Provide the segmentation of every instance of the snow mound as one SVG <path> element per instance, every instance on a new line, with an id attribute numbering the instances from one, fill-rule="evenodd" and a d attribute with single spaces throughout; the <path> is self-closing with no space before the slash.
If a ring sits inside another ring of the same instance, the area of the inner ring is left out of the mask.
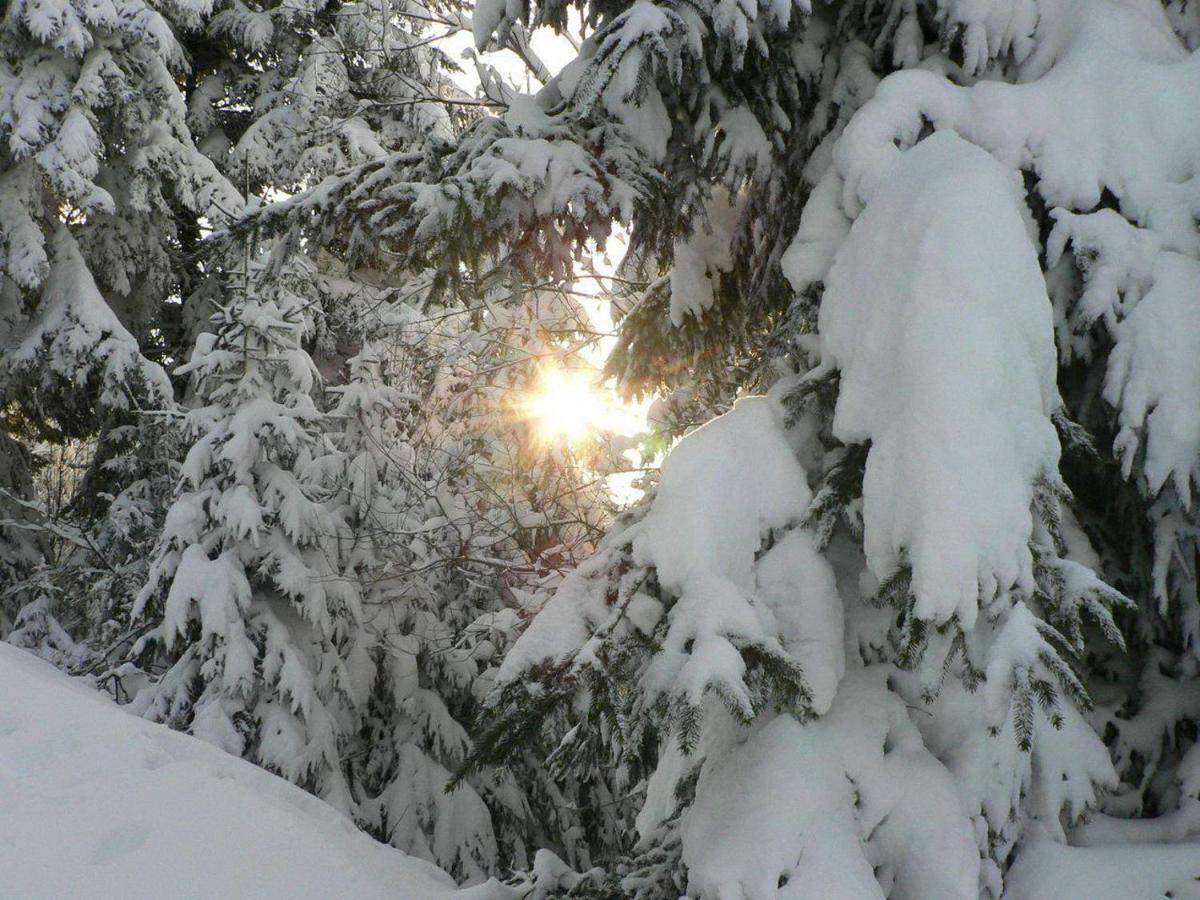
<path id="1" fill-rule="evenodd" d="M 0 679 L 6 696 L 0 707 L 0 793 L 5 799 L 0 824 L 0 863 L 5 895 L 28 900 L 82 898 L 232 897 L 281 898 L 470 898 L 476 900 L 510 898 L 512 893 L 493 882 L 460 892 L 442 870 L 372 840 L 331 807 L 281 779 L 199 741 L 125 713 L 101 695 L 22 651 L 0 642 Z"/>

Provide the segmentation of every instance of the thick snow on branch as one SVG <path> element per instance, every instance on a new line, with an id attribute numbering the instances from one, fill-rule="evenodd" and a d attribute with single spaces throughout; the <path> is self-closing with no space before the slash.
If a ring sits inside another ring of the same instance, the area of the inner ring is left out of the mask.
<path id="1" fill-rule="evenodd" d="M 889 76 L 851 121 L 834 149 L 833 164 L 817 186 L 785 265 L 797 289 L 826 277 L 847 223 L 892 185 L 897 158 L 928 129 L 953 133 L 989 152 L 1005 168 L 1034 176 L 1033 187 L 1055 222 L 1047 247 L 1047 265 L 1055 270 L 1070 245 L 1083 285 L 1082 296 L 1057 310 L 1063 358 L 1086 357 L 1097 350 L 1088 329 L 1101 320 L 1114 342 L 1104 397 L 1116 408 L 1120 429 L 1115 449 L 1131 477 L 1136 452 L 1146 450 L 1140 473 L 1151 495 L 1169 482 L 1187 507 L 1200 443 L 1200 418 L 1195 409 L 1196 375 L 1187 361 L 1197 356 L 1193 329 L 1179 326 L 1194 318 L 1196 268 L 1200 242 L 1195 223 L 1200 204 L 1200 122 L 1193 112 L 1200 92 L 1200 53 L 1185 49 L 1159 3 L 1146 0 L 1038 0 L 1035 14 L 1006 20 L 999 5 L 958 4 L 953 15 L 966 26 L 969 58 L 972 41 L 989 52 L 1008 41 L 1020 65 L 1018 84 L 984 80 L 963 87 L 931 69 L 903 71 Z M 1166 368 L 1159 363 L 1168 358 L 1183 361 Z M 1024 29 L 1030 38 L 1013 39 Z"/>
<path id="2" fill-rule="evenodd" d="M 882 80 L 873 99 L 853 118 L 835 151 L 836 165 L 844 179 L 843 205 L 853 216 L 882 185 L 896 156 L 915 141 L 928 123 L 938 130 L 950 130 L 988 150 L 1009 167 L 1034 171 L 1040 179 L 1038 190 L 1050 205 L 1088 211 L 1097 205 L 1105 187 L 1146 216 L 1164 215 L 1177 200 L 1178 185 L 1193 172 L 1200 142 L 1200 121 L 1191 113 L 1200 85 L 1200 54 L 1186 54 L 1157 2 L 1114 2 L 1110 0 L 1042 0 L 1036 49 L 1021 67 L 1022 84 L 986 80 L 960 88 L 941 74 L 924 70 L 902 71 Z"/>
<path id="3" fill-rule="evenodd" d="M 1031 537 L 1033 484 L 1042 473 L 1056 471 L 1059 449 L 1050 416 L 1057 397 L 1051 311 L 1016 177 L 982 150 L 948 133 L 934 135 L 898 157 L 836 256 L 820 311 L 823 364 L 840 370 L 841 388 L 834 420 L 834 435 L 847 443 L 872 442 L 863 483 L 865 546 L 870 569 L 881 580 L 909 564 L 917 618 L 943 623 L 956 616 L 967 629 L 974 623 L 979 602 L 1016 586 L 1032 591 Z"/>
<path id="4" fill-rule="evenodd" d="M 697 784 L 695 802 L 682 824 L 683 856 L 689 872 L 689 896 L 759 900 L 907 897 L 969 898 L 977 895 L 980 862 L 971 825 L 963 810 L 950 774 L 926 749 L 900 698 L 888 690 L 883 672 L 858 668 L 846 676 L 828 715 L 803 725 L 787 715 L 771 719 L 742 740 L 731 740 L 709 754 Z"/>
<path id="5" fill-rule="evenodd" d="M 1200 262 L 1177 252 L 1160 253 L 1153 270 L 1153 287 L 1125 319 L 1114 327 L 1117 343 L 1110 356 L 1104 398 L 1120 411 L 1117 448 L 1126 478 L 1131 474 L 1141 435 L 1145 434 L 1144 474 L 1149 491 L 1157 493 L 1169 478 L 1184 506 L 1189 507 L 1193 484 L 1200 482 L 1200 403 L 1200 284 Z"/>
<path id="6" fill-rule="evenodd" d="M 786 441 L 769 399 L 749 398 L 738 403 L 732 411 L 688 435 L 671 453 L 664 465 L 659 489 L 642 533 L 634 542 L 639 561 L 657 566 L 660 583 L 670 590 L 685 594 L 690 584 L 717 575 L 745 589 L 753 586 L 752 570 L 764 533 L 802 515 L 811 496 L 803 470 Z M 754 465 L 746 465 L 751 455 Z"/>
<path id="7" fill-rule="evenodd" d="M 696 705 L 714 683 L 732 689 L 740 707 L 749 712 L 754 707 L 742 678 L 746 668 L 739 650 L 749 642 L 780 652 L 778 619 L 770 606 L 755 595 L 755 558 L 768 532 L 802 516 L 811 496 L 805 474 L 786 441 L 770 400 L 750 397 L 737 404 L 732 411 L 697 430 L 675 448 L 664 465 L 661 484 L 643 531 L 633 541 L 635 561 L 655 568 L 662 588 L 679 598 L 669 612 L 669 627 L 661 650 L 646 675 L 646 685 L 653 694 L 670 692 Z M 747 454 L 753 454 L 753 465 L 746 466 Z M 813 553 L 812 563 L 823 564 Z"/>
<path id="8" fill-rule="evenodd" d="M 815 712 L 827 710 L 844 669 L 840 604 L 829 565 L 816 553 L 810 534 L 792 530 L 760 559 L 756 559 L 771 531 L 800 520 L 811 497 L 804 471 L 787 442 L 773 399 L 745 398 L 730 411 L 684 438 L 669 454 L 652 507 L 641 522 L 613 536 L 610 544 L 631 542 L 634 564 L 655 570 L 660 588 L 671 598 L 661 645 L 644 674 L 643 687 L 652 695 L 668 694 L 696 706 L 712 689 L 750 718 L 755 711 L 742 651 L 752 647 L 802 670 Z M 614 611 L 606 571 L 613 566 L 613 558 L 603 551 L 571 574 L 507 656 L 498 676 L 503 683 L 545 659 L 562 660 L 581 650 L 609 617 L 624 613 L 633 621 L 643 612 L 635 601 Z M 657 602 L 641 594 L 639 606 L 659 608 Z"/>
<path id="9" fill-rule="evenodd" d="M 171 402 L 172 384 L 162 368 L 142 356 L 136 340 L 122 324 L 102 296 L 73 236 L 65 226 L 59 228 L 52 242 L 52 259 L 42 291 L 40 317 L 2 362 L 13 371 L 27 370 L 46 383 L 55 378 L 79 388 L 94 378 L 102 405 L 119 409 L 127 408 L 143 397 L 156 407 Z"/>

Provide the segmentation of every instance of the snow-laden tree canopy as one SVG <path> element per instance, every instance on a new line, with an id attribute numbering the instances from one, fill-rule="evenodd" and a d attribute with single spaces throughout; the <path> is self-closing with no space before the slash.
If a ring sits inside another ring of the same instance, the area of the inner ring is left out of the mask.
<path id="1" fill-rule="evenodd" d="M 529 897 L 1020 897 L 1194 891 L 1200 815 L 1200 529 L 1193 496 L 1200 482 L 1200 5 L 1182 0 L 594 0 L 417 4 L 411 0 L 178 3 L 24 0 L 4 8 L 0 40 L 0 635 L 95 680 L 135 710 L 253 761 L 330 802 L 372 835 L 478 886 L 499 875 Z M 577 373 L 585 352 L 607 341 L 607 374 L 625 395 L 656 395 L 647 434 L 611 444 L 643 448 L 642 497 L 617 516 L 599 481 L 596 448 L 535 439 L 523 406 L 546 366 Z M 593 284 L 611 304 L 616 334 L 601 335 L 581 311 Z M 559 32 L 572 57 L 556 72 L 535 52 L 537 28 Z M 474 90 L 444 51 L 444 36 L 470 32 Z M 491 64 L 492 53 L 526 65 L 525 89 Z"/>
<path id="2" fill-rule="evenodd" d="M 844 52 L 809 83 L 830 92 L 829 116 L 814 121 L 800 160 L 781 143 L 738 188 L 734 225 L 715 191 L 708 235 L 675 244 L 674 265 L 686 267 L 703 245 L 699 274 L 671 276 L 637 299 L 616 360 L 622 367 L 656 331 L 639 320 L 656 291 L 665 292 L 673 326 L 691 341 L 729 305 L 755 323 L 772 364 L 755 377 L 772 389 L 685 437 L 668 457 L 656 492 L 539 614 L 506 661 L 483 754 L 504 755 L 504 729 L 524 725 L 528 703 L 563 709 L 556 755 L 621 763 L 637 808 L 638 840 L 616 868 L 585 880 L 649 897 L 665 883 L 699 896 L 999 896 L 1015 855 L 1045 839 L 1065 843 L 1071 827 L 1101 812 L 1163 817 L 1158 833 L 1194 830 L 1194 717 L 1196 596 L 1190 474 L 1200 456 L 1188 324 L 1196 302 L 1197 208 L 1193 188 L 1200 144 L 1189 109 L 1200 94 L 1190 21 L 1155 3 L 1036 2 L 878 8 L 872 49 L 850 27 L 857 5 L 811 11 L 796 42 L 846 40 Z M 790 207 L 766 182 L 799 178 L 805 202 L 787 252 L 768 261 L 788 277 L 794 299 L 776 322 L 726 275 L 765 248 Z M 867 708 L 894 709 L 874 736 L 858 731 Z M 833 820 L 843 828 L 833 877 L 814 867 L 832 860 Z M 714 10 L 712 47 L 722 46 L 724 20 Z M 905 810 L 910 790 L 921 798 L 917 815 Z M 752 407 L 769 427 L 749 427 Z M 739 846 L 729 834 L 758 835 Z"/>

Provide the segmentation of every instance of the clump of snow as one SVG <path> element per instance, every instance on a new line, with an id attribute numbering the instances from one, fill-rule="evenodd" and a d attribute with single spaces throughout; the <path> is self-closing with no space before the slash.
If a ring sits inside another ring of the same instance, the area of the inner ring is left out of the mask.
<path id="1" fill-rule="evenodd" d="M 852 222 L 840 206 L 840 182 L 835 170 L 829 169 L 815 184 L 802 213 L 799 229 L 781 259 L 783 272 L 798 293 L 810 284 L 823 280 L 828 273 L 838 248 L 845 242 Z"/>
<path id="2" fill-rule="evenodd" d="M 709 898 L 838 898 L 905 897 L 974 898 L 978 895 L 979 859 L 971 824 L 960 806 L 951 774 L 926 751 L 901 699 L 888 690 L 883 672 L 857 669 L 845 677 L 829 714 L 803 725 L 789 716 L 779 716 L 754 729 L 744 740 L 729 740 L 709 753 L 697 783 L 695 804 L 686 812 L 681 834 L 690 895 Z"/>
<path id="3" fill-rule="evenodd" d="M 670 278 L 670 316 L 672 324 L 677 327 L 683 324 L 684 317 L 689 314 L 699 319 L 714 303 L 714 283 L 722 272 L 727 272 L 732 266 L 731 243 L 740 212 L 739 204 L 732 201 L 724 190 L 718 189 L 708 205 L 706 222 L 698 226 L 695 232 L 675 242 Z"/>
<path id="4" fill-rule="evenodd" d="M 261 769 L 192 738 L 128 714 L 101 695 L 24 652 L 0 642 L 0 680 L 5 686 L 5 701 L 0 706 L 0 789 L 6 800 L 0 820 L 0 868 L 3 894 L 28 900 L 105 897 L 126 898 L 244 896 L 263 898 L 469 898 L 473 900 L 512 900 L 514 894 L 494 881 L 461 892 L 439 868 L 373 841 L 329 805 Z"/>
<path id="5" fill-rule="evenodd" d="M 610 613 L 606 603 L 607 568 L 613 563 L 612 549 L 603 549 L 568 574 L 561 584 L 506 655 L 496 675 L 497 684 L 516 680 L 530 667 L 547 660 L 561 662 L 584 646 Z"/>
<path id="6" fill-rule="evenodd" d="M 1116 324 L 1123 307 L 1136 304 L 1153 278 L 1154 261 L 1162 246 L 1161 238 L 1151 231 L 1133 226 L 1117 212 L 1107 209 L 1080 215 L 1060 208 L 1051 212 L 1054 225 L 1047 242 L 1047 268 L 1052 269 L 1059 265 L 1069 244 L 1077 258 L 1089 257 L 1084 276 L 1083 291 L 1069 312 L 1071 330 L 1079 332 L 1099 319 L 1111 328 Z M 1071 331 L 1062 334 L 1066 350 L 1071 347 Z M 1069 313 L 1063 309 L 1062 315 L 1065 320 Z"/>
<path id="7" fill-rule="evenodd" d="M 811 703 L 815 713 L 822 714 L 829 709 L 846 668 L 843 606 L 831 567 L 818 552 L 810 531 L 797 529 L 790 532 L 761 557 L 756 569 L 758 593 L 775 615 L 785 651 L 799 662 L 812 696 Z"/>
<path id="8" fill-rule="evenodd" d="M 906 563 L 911 566 L 916 617 L 942 623 L 956 616 L 965 629 L 975 623 L 980 593 L 985 600 L 1015 586 L 1031 592 L 1033 579 L 1030 552 L 1032 485 L 1041 473 L 1056 471 L 1059 449 L 1050 415 L 1057 397 L 1051 311 L 1016 177 L 982 150 L 949 133 L 942 132 L 897 157 L 884 182 L 854 224 L 829 273 L 820 313 L 823 366 L 841 371 L 841 385 L 833 426 L 835 436 L 848 443 L 872 441 L 863 483 L 865 544 L 869 567 L 881 581 Z"/>
<path id="9" fill-rule="evenodd" d="M 471 18 L 472 35 L 476 48 L 481 51 L 486 49 L 495 32 L 500 31 L 496 41 L 501 44 L 514 24 L 519 23 L 524 7 L 516 0 L 476 0 Z"/>
<path id="10" fill-rule="evenodd" d="M 635 540 L 635 554 L 640 561 L 657 566 L 660 583 L 671 590 L 685 594 L 689 582 L 716 573 L 744 588 L 751 587 L 754 561 L 765 533 L 802 516 L 811 497 L 805 473 L 789 447 L 772 401 L 765 398 L 745 398 L 729 412 L 691 433 L 673 449 L 663 466 L 658 491 L 642 532 Z M 752 452 L 754 465 L 745 465 Z"/>
<path id="11" fill-rule="evenodd" d="M 818 727 L 806 728 L 790 717 L 782 716 L 770 721 L 741 744 L 707 762 L 697 788 L 696 800 L 683 827 L 683 859 L 688 868 L 690 889 L 704 896 L 772 900 L 777 897 L 880 898 L 884 896 L 863 854 L 857 827 L 852 818 L 853 788 L 833 748 L 819 738 Z"/>
<path id="12" fill-rule="evenodd" d="M 1145 443 L 1144 476 L 1150 493 L 1157 493 L 1169 478 L 1186 509 L 1190 504 L 1193 483 L 1200 483 L 1200 403 L 1200 344 L 1200 303 L 1198 297 L 1200 262 L 1178 253 L 1166 252 L 1158 255 L 1153 272 L 1153 286 L 1124 320 L 1113 327 L 1118 341 L 1110 356 L 1104 398 L 1120 411 L 1120 430 L 1116 442 L 1125 478 L 1130 476 L 1142 435 Z"/>

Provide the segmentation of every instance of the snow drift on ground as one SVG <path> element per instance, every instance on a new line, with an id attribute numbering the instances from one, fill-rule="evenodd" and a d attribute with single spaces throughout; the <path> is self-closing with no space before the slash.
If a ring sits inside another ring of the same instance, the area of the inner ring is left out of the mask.
<path id="1" fill-rule="evenodd" d="M 473 900 L 512 898 L 511 892 L 494 882 L 459 892 L 444 871 L 372 840 L 331 807 L 281 779 L 199 741 L 125 713 L 101 695 L 20 650 L 0 642 L 0 798 L 0 896 L 26 899 L 235 897 L 430 900 L 451 896 Z"/>

